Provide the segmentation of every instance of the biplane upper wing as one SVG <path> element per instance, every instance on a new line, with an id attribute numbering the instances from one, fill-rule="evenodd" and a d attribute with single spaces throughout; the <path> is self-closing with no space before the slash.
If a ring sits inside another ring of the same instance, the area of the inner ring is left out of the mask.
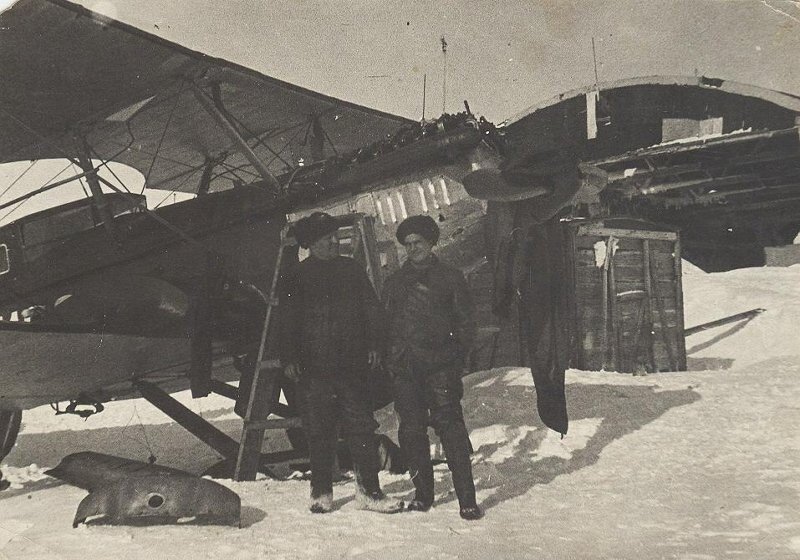
<path id="1" fill-rule="evenodd" d="M 209 103 L 230 121 L 272 175 L 279 175 L 301 164 L 339 153 L 344 153 L 385 137 L 409 120 L 312 92 L 235 64 L 195 52 L 128 25 L 97 14 L 65 0 L 21 0 L 0 15 L 0 73 L 3 77 L 0 99 L 0 162 L 52 158 L 74 157 L 87 146 L 93 158 L 121 162 L 140 170 L 150 188 L 195 192 L 205 172 L 211 191 L 229 187 L 232 182 L 248 183 L 262 178 L 203 105 Z"/>

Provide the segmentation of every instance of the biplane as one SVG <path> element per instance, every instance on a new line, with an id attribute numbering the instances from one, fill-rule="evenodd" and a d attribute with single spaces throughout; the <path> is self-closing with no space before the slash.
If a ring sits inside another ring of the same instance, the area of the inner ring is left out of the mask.
<path id="1" fill-rule="evenodd" d="M 33 213 L 0 228 L 0 427 L 2 459 L 13 447 L 23 410 L 47 403 L 69 403 L 56 411 L 86 415 L 102 410 L 105 401 L 143 394 L 230 459 L 237 451 L 236 443 L 179 407 L 167 393 L 189 387 L 196 398 L 214 391 L 242 401 L 235 385 L 243 366 L 261 368 L 261 356 L 252 364 L 272 301 L 270 291 L 285 244 L 287 221 L 318 208 L 337 214 L 358 215 L 362 236 L 350 244 L 351 255 L 370 242 L 375 271 L 388 272 L 399 264 L 394 229 L 407 215 L 429 213 L 443 229 L 442 251 L 464 267 L 483 256 L 473 241 L 481 237 L 482 202 L 468 197 L 457 178 L 494 160 L 491 125 L 467 112 L 420 123 L 329 97 L 187 49 L 64 0 L 20 0 L 0 16 L 0 72 L 5 78 L 0 94 L 0 162 L 59 159 L 75 166 L 77 173 L 0 204 L 3 209 L 72 181 L 86 182 L 88 198 Z M 128 165 L 144 176 L 144 188 L 195 194 L 193 199 L 150 210 L 142 194 L 98 172 L 112 162 Z M 284 417 L 295 415 L 291 402 L 280 403 L 273 401 Z"/>
<path id="2" fill-rule="evenodd" d="M 297 247 L 287 250 L 288 224 L 317 208 L 343 217 L 341 250 L 363 261 L 376 288 L 401 259 L 393 236 L 398 223 L 411 214 L 430 214 L 442 228 L 439 253 L 465 270 L 475 270 L 490 261 L 493 277 L 484 287 L 493 309 L 508 312 L 508 302 L 518 295 L 519 362 L 533 366 L 539 416 L 545 425 L 563 434 L 567 432 L 563 342 L 571 336 L 561 312 L 561 221 L 626 216 L 681 227 L 686 258 L 711 271 L 756 264 L 766 245 L 790 242 L 800 228 L 800 100 L 795 95 L 699 76 L 637 78 L 575 90 L 539 104 L 497 128 L 469 111 L 420 123 L 336 99 L 188 49 L 64 0 L 21 0 L 0 15 L 0 163 L 58 159 L 75 168 L 75 174 L 0 203 L 0 211 L 80 180 L 88 197 L 24 216 L 0 228 L 0 460 L 14 445 L 23 410 L 53 402 L 58 412 L 92 414 L 110 400 L 142 395 L 230 460 L 244 447 L 178 404 L 168 393 L 189 388 L 197 398 L 215 391 L 237 400 L 237 408 L 247 420 L 262 362 L 269 363 L 265 332 L 273 302 L 271 291 L 283 258 L 298 259 Z M 296 414 L 290 393 L 277 376 L 268 388 L 267 411 L 281 415 L 287 428 Z M 192 194 L 192 199 L 150 210 L 142 193 L 148 190 Z M 113 164 L 124 164 L 142 174 L 141 192 L 109 177 Z M 520 287 L 520 256 L 530 271 Z"/>

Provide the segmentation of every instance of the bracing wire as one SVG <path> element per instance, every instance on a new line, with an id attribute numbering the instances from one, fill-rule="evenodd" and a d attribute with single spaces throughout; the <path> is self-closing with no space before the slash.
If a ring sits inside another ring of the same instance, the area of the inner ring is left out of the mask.
<path id="1" fill-rule="evenodd" d="M 292 165 L 281 157 L 282 150 L 277 152 L 266 143 L 260 136 L 256 135 L 243 123 L 234 115 L 226 111 L 227 115 L 250 136 L 256 139 L 256 145 L 263 145 L 273 156 L 272 162 L 278 159 L 287 166 L 292 167 Z M 277 131 L 276 134 L 289 131 L 296 127 L 301 127 L 303 123 L 298 123 L 282 131 Z"/>
<path id="2" fill-rule="evenodd" d="M 24 177 L 24 175 L 38 162 L 35 160 L 30 163 L 30 164 L 13 182 L 0 193 L 0 199 L 20 180 Z"/>
<path id="3" fill-rule="evenodd" d="M 117 181 L 124 190 L 130 194 L 133 194 L 124 183 L 113 170 L 110 166 L 108 161 L 101 158 L 94 149 L 91 149 L 92 153 L 101 161 L 101 166 L 97 167 L 105 167 Z"/>
<path id="4" fill-rule="evenodd" d="M 26 198 L 15 206 L 8 212 L 1 217 L 0 218 L 0 222 L 4 221 L 7 217 L 13 213 L 18 209 L 32 198 Z M 51 182 L 62 174 L 73 165 L 71 161 L 62 169 L 47 181 L 46 184 Z"/>
<path id="5" fill-rule="evenodd" d="M 303 130 L 302 127 L 298 127 L 297 131 L 295 133 L 283 146 L 278 152 L 281 153 L 296 139 Z M 273 157 L 266 165 L 267 168 L 277 159 L 277 157 Z"/>
<path id="6" fill-rule="evenodd" d="M 165 227 L 173 232 L 186 241 L 199 246 L 203 246 L 200 242 L 190 236 L 163 218 L 146 210 L 145 214 Z M 42 135 L 15 116 L 0 108 L 0 112 L 6 115 L 31 133 L 51 144 L 59 151 L 65 154 L 67 159 L 74 164 L 74 159 L 61 148 Z M 97 175 L 98 179 L 115 191 L 124 194 L 121 190 L 102 177 Z M 23 202 L 29 200 L 35 193 L 31 193 Z M 11 213 L 7 213 L 1 220 Z M 128 148 L 124 148 L 120 153 Z M 69 167 L 68 163 L 65 169 Z M 39 192 L 43 192 L 40 188 Z M 63 172 L 63 169 L 59 174 Z"/>
<path id="7" fill-rule="evenodd" d="M 141 194 L 143 194 L 147 184 L 154 165 L 160 151 L 163 142 L 170 125 L 173 116 L 178 106 L 181 94 L 185 85 L 185 82 L 181 81 L 178 92 L 175 99 L 175 102 L 169 114 L 163 131 L 150 164 L 148 171 L 145 176 L 145 179 Z"/>

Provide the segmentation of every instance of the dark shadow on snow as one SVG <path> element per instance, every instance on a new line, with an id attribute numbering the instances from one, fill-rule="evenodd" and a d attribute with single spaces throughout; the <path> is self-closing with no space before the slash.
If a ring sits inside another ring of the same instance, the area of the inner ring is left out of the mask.
<path id="1" fill-rule="evenodd" d="M 241 509 L 241 528 L 247 528 L 252 526 L 266 518 L 267 514 L 262 510 L 258 508 L 243 505 Z"/>
<path id="2" fill-rule="evenodd" d="M 491 454 L 508 441 L 482 445 L 473 456 L 473 471 L 478 491 L 495 488 L 495 493 L 483 501 L 482 506 L 487 509 L 524 494 L 536 485 L 549 483 L 558 476 L 568 474 L 596 463 L 604 448 L 612 442 L 640 429 L 656 419 L 670 409 L 690 404 L 701 398 L 693 390 L 659 391 L 647 386 L 569 384 L 566 391 L 570 422 L 574 423 L 582 419 L 603 419 L 583 449 L 575 450 L 569 458 L 551 457 L 537 458 L 537 452 L 549 429 L 542 424 L 536 413 L 534 388 L 521 386 L 494 386 L 468 389 L 463 403 L 466 421 L 470 431 L 497 424 L 536 427 L 515 446 L 511 457 L 499 463 L 489 461 Z M 413 487 L 408 480 L 390 485 L 386 489 L 392 492 L 409 491 L 409 497 L 413 496 Z M 452 488 L 452 482 L 448 471 L 445 478 L 436 482 L 437 495 Z M 437 504 L 447 503 L 456 499 L 454 493 L 450 490 Z"/>
<path id="3" fill-rule="evenodd" d="M 691 354 L 701 351 L 712 346 L 718 342 L 727 338 L 735 334 L 747 326 L 751 319 L 738 323 L 724 330 L 705 342 L 699 343 L 687 349 L 687 370 L 692 371 L 725 370 L 732 368 L 734 364 L 734 359 L 726 358 L 707 357 L 699 358 L 692 357 Z"/>
<path id="4" fill-rule="evenodd" d="M 714 345 L 718 342 L 735 334 L 747 326 L 750 320 L 746 320 L 735 325 L 721 332 L 712 338 L 687 349 L 687 355 L 690 355 Z"/>

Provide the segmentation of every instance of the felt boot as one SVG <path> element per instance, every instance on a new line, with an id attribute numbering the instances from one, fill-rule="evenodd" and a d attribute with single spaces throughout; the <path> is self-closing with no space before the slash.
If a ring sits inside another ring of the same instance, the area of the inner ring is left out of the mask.
<path id="1" fill-rule="evenodd" d="M 430 510 L 432 506 L 432 502 L 420 500 L 415 497 L 415 498 L 409 501 L 406 508 L 410 511 L 426 512 Z"/>
<path id="2" fill-rule="evenodd" d="M 404 507 L 403 502 L 386 496 L 380 488 L 378 473 L 378 462 L 377 447 L 374 435 L 366 436 L 352 436 L 347 439 L 353 461 L 353 466 L 356 483 L 356 500 L 360 509 L 382 513 L 396 513 L 402 511 Z"/>
<path id="3" fill-rule="evenodd" d="M 386 513 L 388 514 L 401 512 L 404 508 L 404 502 L 385 495 L 381 490 L 371 494 L 365 494 L 358 492 L 356 496 L 356 501 L 358 505 L 359 509 L 381 513 Z"/>
<path id="4" fill-rule="evenodd" d="M 327 511 L 329 511 L 332 503 L 332 470 L 334 461 L 335 443 L 330 437 L 308 437 L 309 453 L 309 458 L 311 466 L 311 505 L 310 509 L 316 513 L 325 512 L 324 503 L 328 504 Z"/>
<path id="5" fill-rule="evenodd" d="M 313 513 L 329 513 L 332 509 L 333 500 L 332 493 L 328 493 L 315 497 L 312 493 L 309 510 Z"/>

